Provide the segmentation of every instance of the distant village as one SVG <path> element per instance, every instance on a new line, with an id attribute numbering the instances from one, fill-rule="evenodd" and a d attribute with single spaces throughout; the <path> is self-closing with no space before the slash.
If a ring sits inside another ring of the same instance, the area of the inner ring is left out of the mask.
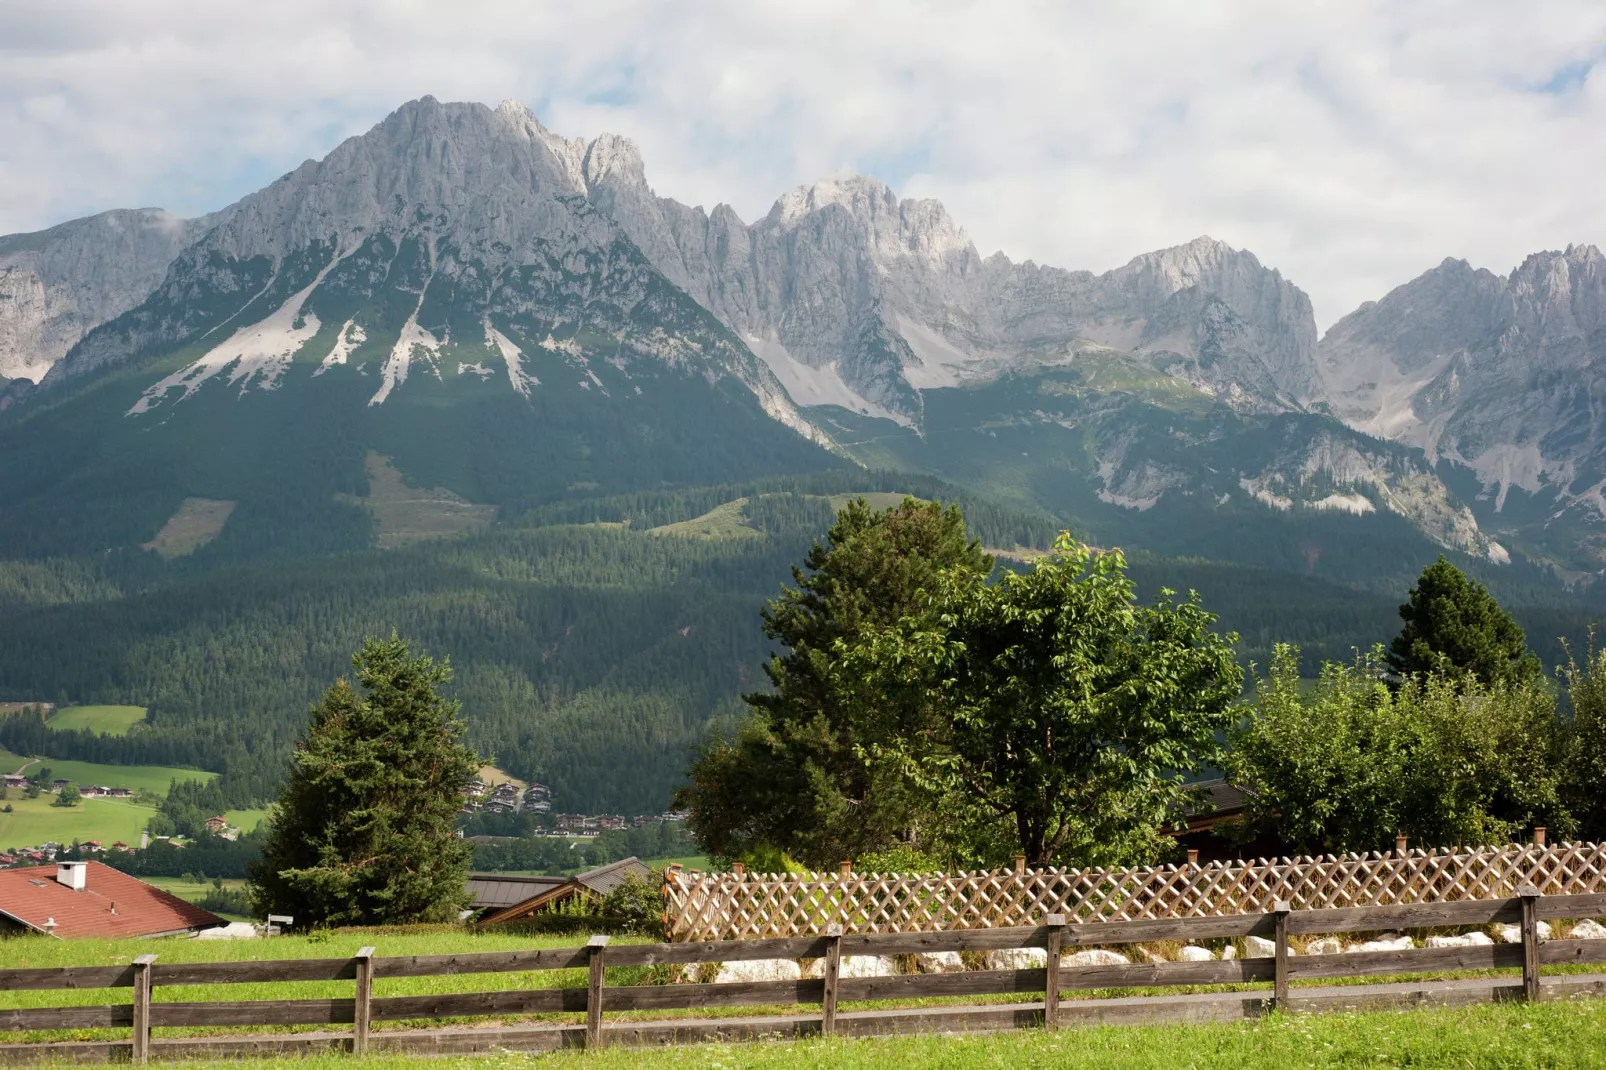
<path id="1" fill-rule="evenodd" d="M 661 814 L 629 817 L 616 814 L 588 815 L 576 813 L 552 813 L 551 790 L 546 784 L 532 783 L 521 790 L 516 783 L 505 781 L 490 785 L 477 776 L 469 784 L 461 813 L 465 815 L 489 814 L 494 815 L 510 815 L 521 813 L 550 816 L 550 826 L 545 830 L 531 831 L 529 835 L 546 835 L 568 838 L 591 838 L 605 831 L 641 827 L 658 821 L 685 821 L 686 814 L 676 811 L 667 811 Z"/>
<path id="2" fill-rule="evenodd" d="M 488 784 L 478 776 L 469 783 L 461 812 L 463 816 L 528 814 L 545 816 L 542 827 L 528 831 L 526 835 L 573 839 L 591 839 L 605 831 L 638 828 L 658 821 L 685 821 L 686 814 L 676 811 L 633 817 L 615 814 L 552 813 L 552 792 L 546 784 L 533 783 L 523 788 L 509 781 Z M 151 836 L 147 829 L 136 846 L 120 840 L 108 844 L 92 839 L 66 845 L 53 840 L 27 846 L 11 846 L 0 850 L 0 868 L 47 864 L 71 853 L 83 859 L 110 852 L 129 852 L 145 848 L 155 841 L 182 848 L 186 843 L 183 837 Z M 80 785 L 78 790 L 82 799 L 108 798 L 129 799 L 137 795 L 134 789 L 120 786 Z M 205 820 L 206 833 L 227 840 L 237 840 L 241 831 L 220 815 Z M 27 789 L 33 782 L 23 773 L 0 774 L 0 785 L 7 789 Z M 47 785 L 38 785 L 41 793 L 60 794 L 71 781 L 59 777 Z M 504 837 L 471 837 L 488 840 Z"/>

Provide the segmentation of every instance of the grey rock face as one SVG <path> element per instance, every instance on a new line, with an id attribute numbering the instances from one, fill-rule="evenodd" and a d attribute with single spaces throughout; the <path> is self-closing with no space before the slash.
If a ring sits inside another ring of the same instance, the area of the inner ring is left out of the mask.
<path id="1" fill-rule="evenodd" d="M 1595 400 L 1606 386 L 1606 258 L 1593 246 L 1582 245 L 1532 255 L 1505 279 L 1452 259 L 1337 322 L 1318 347 L 1324 394 L 1334 411 L 1360 430 L 1422 447 L 1429 457 L 1467 466 L 1476 474 L 1494 513 L 1506 511 L 1512 490 L 1546 497 L 1544 524 L 1562 523 L 1571 513 L 1594 524 L 1606 517 L 1606 440 Z"/>
<path id="2" fill-rule="evenodd" d="M 585 199 L 587 174 L 604 177 L 630 165 L 630 154 L 559 138 L 544 129 L 523 105 L 444 104 L 427 97 L 404 106 L 367 133 L 347 140 L 322 160 L 309 162 L 227 209 L 213 227 L 174 261 L 160 285 L 140 307 L 93 332 L 49 371 L 48 384 L 131 357 L 203 338 L 227 338 L 238 322 L 253 323 L 309 283 L 316 289 L 339 288 L 350 300 L 365 301 L 406 273 L 418 304 L 406 324 L 355 323 L 367 332 L 403 333 L 384 372 L 387 384 L 404 381 L 414 342 L 435 353 L 469 322 L 488 340 L 495 339 L 490 317 L 525 317 L 562 336 L 583 327 L 607 334 L 646 357 L 714 375 L 733 374 L 757 394 L 771 416 L 813 435 L 773 376 L 710 316 L 663 281 L 611 218 Z M 263 364 L 277 368 L 288 352 Z M 313 293 L 307 308 L 325 307 Z M 303 344 L 285 333 L 283 345 Z M 186 374 L 172 384 L 199 381 Z"/>
<path id="3" fill-rule="evenodd" d="M 635 148 L 614 138 L 605 149 L 608 166 L 587 173 L 589 197 L 617 220 L 660 270 L 731 326 L 774 368 L 801 404 L 837 403 L 861 410 L 918 419 L 920 390 L 989 378 L 1014 365 L 1071 360 L 1073 342 L 1091 340 L 1134 352 L 1174 355 L 1174 374 L 1252 407 L 1295 408 L 1316 386 L 1314 318 L 1308 297 L 1254 257 L 1208 238 L 1146 255 L 1103 275 L 1013 263 L 1000 253 L 985 259 L 936 200 L 899 200 L 886 185 L 857 175 L 791 190 L 761 220 L 747 226 L 725 205 L 710 214 L 652 194 Z"/>
<path id="4" fill-rule="evenodd" d="M 160 282 L 177 253 L 206 230 L 211 217 L 186 221 L 160 209 L 115 210 L 36 232 L 0 237 L 0 379 L 38 380 L 91 329 L 142 302 Z"/>

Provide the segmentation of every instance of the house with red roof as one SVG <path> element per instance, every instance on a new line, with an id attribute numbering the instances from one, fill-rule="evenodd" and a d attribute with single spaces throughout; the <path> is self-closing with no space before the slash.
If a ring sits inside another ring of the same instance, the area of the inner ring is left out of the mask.
<path id="1" fill-rule="evenodd" d="M 97 861 L 77 862 L 0 870 L 0 932 L 37 932 L 64 938 L 120 938 L 177 935 L 228 924 L 224 919 L 182 899 Z"/>

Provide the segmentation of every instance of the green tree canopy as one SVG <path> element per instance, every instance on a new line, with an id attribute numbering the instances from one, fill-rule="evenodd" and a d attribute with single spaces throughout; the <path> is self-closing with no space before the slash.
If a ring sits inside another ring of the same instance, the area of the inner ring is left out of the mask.
<path id="1" fill-rule="evenodd" d="M 1562 797 L 1565 736 L 1557 719 L 1554 697 L 1541 681 L 1501 682 L 1487 687 L 1473 675 L 1411 675 L 1393 689 L 1385 681 L 1381 647 L 1352 664 L 1327 662 L 1314 689 L 1301 685 L 1297 648 L 1280 644 L 1267 677 L 1259 681 L 1247 716 L 1233 732 L 1227 770 L 1232 781 L 1247 791 L 1247 823 L 1302 852 L 1336 852 L 1386 850 L 1402 832 L 1423 847 L 1505 843 L 1536 823 L 1548 826 L 1561 838 L 1575 827 Z"/>
<path id="2" fill-rule="evenodd" d="M 1228 725 L 1243 675 L 1232 654 L 1236 635 L 1221 636 L 1195 596 L 1177 603 L 1166 590 L 1153 605 L 1139 606 L 1120 551 L 1096 553 L 1062 535 L 1052 554 L 992 585 L 958 573 L 943 575 L 933 595 L 936 612 L 869 634 L 839 664 L 845 686 L 857 686 L 864 719 L 884 722 L 871 735 L 910 779 L 944 802 L 940 811 L 956 824 L 946 831 L 969 843 L 978 860 L 995 862 L 1017 848 L 1032 863 L 1120 864 L 1154 859 L 1190 797 L 1183 779 L 1219 757 L 1218 736 Z"/>
<path id="3" fill-rule="evenodd" d="M 462 902 L 471 847 L 454 834 L 454 821 L 478 761 L 460 742 L 464 729 L 457 703 L 440 698 L 435 688 L 451 679 L 450 665 L 417 656 L 393 634 L 389 640 L 368 639 L 352 660 L 362 692 L 339 679 L 313 710 L 310 725 L 296 749 L 290 778 L 269 817 L 272 825 L 261 859 L 251 870 L 252 897 L 258 911 L 292 915 L 297 925 L 384 924 L 454 920 Z"/>
<path id="4" fill-rule="evenodd" d="M 1408 675 L 1432 672 L 1457 677 L 1472 676 L 1486 685 L 1533 680 L 1543 672 L 1538 659 L 1528 649 L 1523 631 L 1486 589 L 1442 557 L 1425 569 L 1399 611 L 1405 625 L 1390 645 L 1386 663 L 1397 674 Z"/>
<path id="5" fill-rule="evenodd" d="M 1562 671 L 1572 715 L 1568 730 L 1564 794 L 1573 815 L 1579 823 L 1579 834 L 1584 840 L 1598 841 L 1606 838 L 1606 650 L 1595 650 L 1592 643 L 1582 666 L 1572 657 Z"/>
<path id="6" fill-rule="evenodd" d="M 53 805 L 60 807 L 69 807 L 78 805 L 81 800 L 81 791 L 75 783 L 69 783 L 64 785 Z"/>
<path id="7" fill-rule="evenodd" d="M 765 665 L 773 691 L 745 696 L 753 715 L 734 736 L 706 747 L 690 768 L 690 785 L 677 796 L 700 843 L 716 854 L 749 857 L 768 867 L 781 865 L 781 852 L 820 866 L 897 845 L 922 820 L 922 801 L 911 794 L 898 770 L 864 759 L 869 744 L 854 701 L 835 670 L 843 644 L 852 645 L 867 632 L 929 611 L 924 594 L 944 571 L 978 580 L 990 574 L 994 562 L 967 533 L 959 508 L 907 499 L 899 506 L 878 512 L 857 498 L 841 510 L 823 545 L 815 543 L 802 568 L 792 569 L 796 587 L 786 588 L 763 612 L 764 633 L 784 648 Z"/>

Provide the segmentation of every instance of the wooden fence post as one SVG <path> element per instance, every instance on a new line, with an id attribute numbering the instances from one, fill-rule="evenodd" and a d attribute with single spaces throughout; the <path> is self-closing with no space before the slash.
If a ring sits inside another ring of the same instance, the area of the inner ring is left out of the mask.
<path id="1" fill-rule="evenodd" d="M 1521 900 L 1521 926 L 1523 957 L 1523 984 L 1525 1000 L 1536 1003 L 1541 997 L 1540 981 L 1539 938 L 1537 923 L 1537 903 L 1540 893 L 1532 884 L 1525 883 L 1518 886 L 1517 893 Z"/>
<path id="2" fill-rule="evenodd" d="M 355 957 L 355 980 L 354 1025 L 352 1051 L 354 1055 L 364 1055 L 368 1053 L 370 1032 L 373 968 L 372 957 L 375 951 L 374 946 L 364 946 L 357 951 Z"/>
<path id="3" fill-rule="evenodd" d="M 1286 1009 L 1288 1005 L 1289 971 L 1289 950 L 1288 935 L 1290 906 L 1286 901 L 1278 900 L 1273 903 L 1272 910 L 1275 920 L 1274 978 L 1273 1005 L 1275 1009 Z"/>
<path id="4" fill-rule="evenodd" d="M 841 943 L 843 928 L 839 923 L 827 926 L 826 935 L 827 942 L 823 973 L 824 979 L 821 1032 L 822 1036 L 834 1035 L 837 1011 L 841 960 Z"/>
<path id="5" fill-rule="evenodd" d="M 587 944 L 589 965 L 589 978 L 587 999 L 586 1048 L 590 1050 L 601 1048 L 601 1032 L 605 949 L 609 941 L 608 935 L 598 934 L 591 936 Z"/>
<path id="6" fill-rule="evenodd" d="M 152 989 L 150 968 L 157 958 L 154 954 L 139 955 L 134 961 L 131 1051 L 131 1062 L 142 1064 L 149 1062 L 151 1002 Z"/>
<path id="7" fill-rule="evenodd" d="M 1046 916 L 1045 922 L 1049 929 L 1046 966 L 1044 1028 L 1051 1031 L 1058 1028 L 1060 993 L 1060 964 L 1063 942 L 1065 914 L 1051 913 Z"/>

